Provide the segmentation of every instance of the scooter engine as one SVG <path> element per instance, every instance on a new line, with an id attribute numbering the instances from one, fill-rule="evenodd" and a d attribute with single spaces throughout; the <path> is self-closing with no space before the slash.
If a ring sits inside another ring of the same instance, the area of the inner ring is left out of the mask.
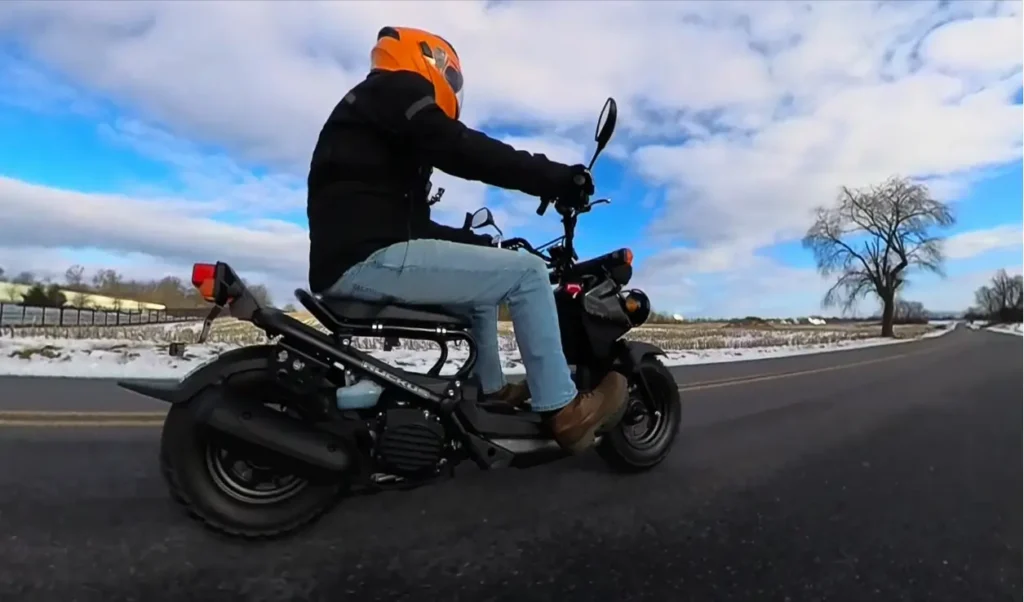
<path id="1" fill-rule="evenodd" d="M 438 417 L 427 411 L 408 408 L 393 408 L 385 411 L 383 424 L 376 445 L 376 456 L 381 468 L 394 475 L 404 477 L 414 477 L 427 476 L 436 472 L 441 460 L 446 440 L 445 430 Z"/>

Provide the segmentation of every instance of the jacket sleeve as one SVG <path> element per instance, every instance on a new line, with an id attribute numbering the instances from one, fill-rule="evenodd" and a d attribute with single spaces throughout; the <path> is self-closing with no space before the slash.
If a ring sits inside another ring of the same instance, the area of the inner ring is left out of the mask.
<path id="1" fill-rule="evenodd" d="M 572 177 L 571 166 L 549 160 L 546 156 L 518 150 L 448 117 L 434 101 L 432 84 L 420 75 L 409 72 L 393 72 L 378 76 L 387 79 L 380 82 L 382 95 L 387 97 L 387 107 L 378 106 L 377 110 L 396 134 L 416 145 L 426 160 L 435 167 L 453 176 L 507 189 L 516 190 L 532 196 L 550 198 L 562 193 Z"/>

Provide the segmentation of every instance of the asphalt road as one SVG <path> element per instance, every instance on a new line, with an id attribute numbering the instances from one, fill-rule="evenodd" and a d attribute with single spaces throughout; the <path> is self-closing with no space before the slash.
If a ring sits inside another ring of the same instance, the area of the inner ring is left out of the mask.
<path id="1" fill-rule="evenodd" d="M 608 472 L 593 454 L 529 470 L 485 473 L 466 465 L 455 480 L 431 487 L 347 500 L 312 530 L 290 540 L 256 545 L 223 540 L 199 529 L 170 502 L 156 468 L 158 428 L 0 428 L 0 600 L 361 600 L 683 600 L 820 601 L 997 601 L 1022 599 L 1022 343 L 1019 337 L 961 329 L 938 339 L 887 347 L 775 360 L 678 369 L 687 412 L 678 446 L 664 464 L 647 474 L 625 477 Z M 133 408 L 152 411 L 142 399 L 115 395 L 112 383 L 2 378 L 0 392 L 4 408 Z"/>

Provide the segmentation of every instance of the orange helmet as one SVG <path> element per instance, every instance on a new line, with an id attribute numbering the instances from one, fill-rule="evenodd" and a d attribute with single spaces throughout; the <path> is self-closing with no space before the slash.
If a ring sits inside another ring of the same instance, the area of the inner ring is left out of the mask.
<path id="1" fill-rule="evenodd" d="M 451 44 L 441 37 L 423 30 L 403 27 L 384 27 L 379 31 L 376 44 L 371 52 L 371 69 L 387 71 L 411 71 L 422 75 L 432 83 L 435 93 L 435 100 L 439 107 L 452 119 L 458 119 L 461 111 L 463 95 L 463 78 L 459 58 Z"/>

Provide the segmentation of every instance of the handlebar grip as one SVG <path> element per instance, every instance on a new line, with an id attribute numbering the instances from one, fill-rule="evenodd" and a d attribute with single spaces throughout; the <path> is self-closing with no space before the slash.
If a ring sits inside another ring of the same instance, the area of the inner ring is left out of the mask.
<path id="1" fill-rule="evenodd" d="M 540 204 L 537 210 L 537 215 L 543 216 L 546 211 L 548 207 L 553 201 L 550 199 L 541 199 Z"/>

